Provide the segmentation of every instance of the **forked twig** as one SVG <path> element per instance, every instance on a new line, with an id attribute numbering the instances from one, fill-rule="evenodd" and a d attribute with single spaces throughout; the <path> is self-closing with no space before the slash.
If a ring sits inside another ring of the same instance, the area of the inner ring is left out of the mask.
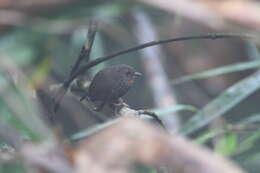
<path id="1" fill-rule="evenodd" d="M 95 22 L 92 22 L 91 24 L 90 22 L 90 26 L 88 30 L 87 37 L 85 44 L 82 46 L 81 51 L 78 57 L 76 62 L 72 68 L 68 80 L 71 81 L 71 82 L 64 82 L 63 87 L 59 90 L 55 99 L 54 112 L 57 112 L 58 109 L 61 101 L 64 96 L 69 88 L 70 83 L 75 79 L 75 77 L 72 77 L 79 71 L 83 65 L 84 62 L 88 62 L 90 58 L 90 55 L 93 45 L 97 29 L 97 25 Z"/>

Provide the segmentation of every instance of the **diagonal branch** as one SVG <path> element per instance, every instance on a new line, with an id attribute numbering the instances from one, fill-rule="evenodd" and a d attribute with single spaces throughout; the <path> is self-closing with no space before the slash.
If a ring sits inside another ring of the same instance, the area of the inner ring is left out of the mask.
<path id="1" fill-rule="evenodd" d="M 157 45 L 164 44 L 172 42 L 182 41 L 198 39 L 211 39 L 211 40 L 227 38 L 247 38 L 245 39 L 252 38 L 248 35 L 234 34 L 210 34 L 206 35 L 188 36 L 187 36 L 175 38 L 172 38 L 164 40 L 155 41 L 149 42 L 136 46 L 120 51 L 113 53 L 109 55 L 98 58 L 92 61 L 91 61 L 85 65 L 78 71 L 67 81 L 64 83 L 64 87 L 68 87 L 73 80 L 79 75 L 86 72 L 88 69 L 94 66 L 103 62 L 111 59 L 124 54 L 135 51 L 143 49 L 149 47 Z"/>
<path id="2" fill-rule="evenodd" d="M 87 39 L 84 45 L 82 46 L 81 51 L 77 60 L 71 71 L 70 76 L 70 77 L 74 75 L 73 74 L 80 68 L 80 64 L 81 65 L 83 60 L 85 60 L 85 62 L 88 62 L 90 58 L 90 54 L 94 41 L 97 29 L 97 24 L 95 22 L 91 22 L 89 27 L 87 35 Z"/>
<path id="3" fill-rule="evenodd" d="M 78 74 L 76 73 L 81 69 L 80 66 L 83 66 L 83 60 L 85 60 L 85 62 L 88 62 L 90 58 L 90 55 L 93 45 L 97 29 L 97 25 L 95 22 L 91 22 L 88 30 L 87 37 L 85 44 L 82 46 L 81 51 L 74 66 L 73 66 L 69 76 L 69 81 L 73 81 L 75 79 L 74 74 Z M 54 107 L 54 112 L 58 112 L 57 111 L 60 105 L 60 103 L 62 99 L 66 93 L 69 87 L 70 83 L 67 86 L 66 81 L 63 86 L 65 87 L 63 88 L 62 88 L 58 91 Z"/>
<path id="4" fill-rule="evenodd" d="M 149 47 L 157 45 L 180 41 L 190 40 L 199 39 L 211 39 L 211 40 L 227 38 L 245 38 L 247 39 L 252 38 L 248 35 L 236 34 L 209 34 L 205 35 L 189 36 L 188 36 L 173 38 L 168 39 L 164 40 L 155 41 L 149 42 L 136 46 L 123 50 L 116 52 L 106 56 L 101 57 L 89 62 L 81 67 L 80 69 L 73 74 L 71 76 L 68 80 L 63 83 L 63 88 L 57 98 L 56 104 L 54 108 L 54 109 L 56 113 L 58 106 L 59 108 L 59 102 L 65 94 L 70 86 L 71 83 L 75 78 L 84 73 L 90 68 L 103 62 L 127 53 L 139 50 Z"/>

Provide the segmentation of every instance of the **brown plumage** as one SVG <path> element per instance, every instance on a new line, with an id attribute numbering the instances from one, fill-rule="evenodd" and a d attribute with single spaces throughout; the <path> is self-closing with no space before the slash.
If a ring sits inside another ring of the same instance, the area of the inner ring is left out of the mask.
<path id="1" fill-rule="evenodd" d="M 117 102 L 119 98 L 126 94 L 133 84 L 136 77 L 141 75 L 141 74 L 137 72 L 131 67 L 127 65 L 117 65 L 113 66 L 107 67 L 99 71 L 94 77 L 90 85 L 88 90 L 87 95 L 92 101 L 100 101 L 101 103 L 99 107 L 95 110 L 99 111 L 103 108 L 105 104 L 109 103 L 113 103 Z"/>

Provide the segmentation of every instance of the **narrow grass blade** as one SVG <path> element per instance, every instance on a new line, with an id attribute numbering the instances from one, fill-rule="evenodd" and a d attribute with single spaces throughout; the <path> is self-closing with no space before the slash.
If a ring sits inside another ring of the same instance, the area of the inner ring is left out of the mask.
<path id="1" fill-rule="evenodd" d="M 257 71 L 257 72 L 251 75 L 230 87 L 219 96 L 211 102 L 208 104 L 191 118 L 188 122 L 184 124 L 183 128 L 181 130 L 182 133 L 187 135 L 196 131 L 201 128 L 205 126 L 213 120 L 218 117 L 222 116 L 228 111 L 250 95 L 260 88 L 260 71 Z"/>
<path id="2" fill-rule="evenodd" d="M 158 109 L 154 109 L 150 110 L 152 111 L 159 115 L 160 116 L 166 115 L 172 113 L 180 111 L 190 111 L 195 112 L 199 110 L 195 107 L 191 105 L 183 105 L 179 104 L 181 105 L 175 105 L 171 107 Z"/>
<path id="3" fill-rule="evenodd" d="M 81 131 L 72 135 L 70 138 L 70 140 L 74 141 L 82 139 L 87 137 L 91 135 L 108 127 L 110 127 L 110 126 L 119 122 L 119 119 L 114 119 L 116 120 L 112 120 L 102 124 L 94 126 L 95 127 L 84 130 Z"/>
<path id="4" fill-rule="evenodd" d="M 242 120 L 239 124 L 243 124 L 256 123 L 256 122 L 259 123 L 260 121 L 260 113 L 256 113 L 258 114 L 254 114 Z"/>
<path id="5" fill-rule="evenodd" d="M 235 153 L 235 155 L 237 155 L 251 149 L 254 145 L 257 145 L 257 141 L 259 140 L 260 136 L 260 130 L 256 130 L 256 131 L 246 138 L 238 145 L 237 150 Z"/>
<path id="6" fill-rule="evenodd" d="M 33 90 L 29 84 L 28 80 L 16 66 L 10 67 L 8 69 L 7 65 L 0 64 L 1 69 L 0 72 L 0 79 L 1 83 L 0 90 L 0 120 L 5 124 L 16 129 L 18 131 L 23 135 L 33 140 L 53 139 L 52 132 L 43 121 L 40 116 L 40 112 L 38 108 L 37 100 L 33 99 L 32 94 L 33 94 Z M 8 75 L 8 70 L 11 71 L 12 69 L 12 75 Z M 15 76 L 18 76 L 16 81 Z"/>
<path id="7" fill-rule="evenodd" d="M 260 62 L 258 59 L 257 61 L 253 61 L 247 62 L 237 63 L 230 65 L 224 66 L 210 70 L 190 75 L 184 76 L 180 78 L 176 79 L 172 81 L 172 84 L 175 85 L 194 80 L 203 79 L 220 75 L 230 73 L 235 72 L 252 69 L 259 68 L 260 66 Z"/>
<path id="8" fill-rule="evenodd" d="M 225 133 L 225 130 L 221 129 L 221 130 L 218 129 L 213 131 L 208 131 L 201 135 L 197 138 L 195 139 L 195 143 L 200 144 L 201 144 L 201 145 L 206 143 L 207 142 L 211 139 L 217 136 L 217 135 Z"/>

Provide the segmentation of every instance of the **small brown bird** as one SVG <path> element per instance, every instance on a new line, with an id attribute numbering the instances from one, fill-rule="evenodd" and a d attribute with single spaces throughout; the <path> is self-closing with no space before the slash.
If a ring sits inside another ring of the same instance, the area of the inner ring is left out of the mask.
<path id="1" fill-rule="evenodd" d="M 96 110 L 96 111 L 100 111 L 107 103 L 117 103 L 120 97 L 121 97 L 126 94 L 133 84 L 136 77 L 140 76 L 142 74 L 138 72 L 137 72 L 131 67 L 127 65 L 117 65 L 113 66 L 107 67 L 99 71 L 94 77 L 88 89 L 88 91 L 85 96 L 83 96 L 81 100 L 82 100 L 87 96 L 89 97 L 91 101 L 100 101 L 101 103 L 97 109 Z"/>

